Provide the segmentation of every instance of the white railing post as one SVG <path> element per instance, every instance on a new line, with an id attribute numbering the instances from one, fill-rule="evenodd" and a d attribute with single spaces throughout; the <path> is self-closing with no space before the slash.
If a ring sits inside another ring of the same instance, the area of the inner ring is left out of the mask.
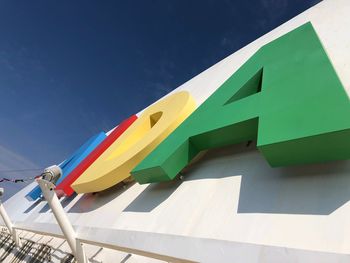
<path id="1" fill-rule="evenodd" d="M 18 234 L 11 221 L 0 199 L 0 213 L 7 228 L 10 233 L 11 234 L 14 241 L 16 245 L 16 246 L 20 248 L 22 246 L 21 241 Z"/>
<path id="2" fill-rule="evenodd" d="M 87 263 L 88 261 L 81 243 L 77 238 L 74 230 L 54 190 L 56 185 L 44 179 L 38 178 L 36 180 L 40 187 L 44 196 L 50 207 L 69 245 L 78 263 Z"/>

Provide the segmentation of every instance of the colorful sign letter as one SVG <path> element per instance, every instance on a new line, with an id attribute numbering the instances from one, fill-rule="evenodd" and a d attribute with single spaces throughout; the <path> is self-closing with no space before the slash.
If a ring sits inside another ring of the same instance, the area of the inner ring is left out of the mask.
<path id="1" fill-rule="evenodd" d="M 113 142 L 119 138 L 121 134 L 127 130 L 130 125 L 137 119 L 137 115 L 133 115 L 118 125 L 97 147 L 77 166 L 69 175 L 64 178 L 60 184 L 58 184 L 55 190 L 58 196 L 71 196 L 75 191 L 71 188 L 71 184 L 90 166 L 93 162 L 97 160 L 100 155 L 104 153 L 106 149 L 111 146 Z"/>
<path id="2" fill-rule="evenodd" d="M 123 134 L 72 184 L 72 188 L 78 193 L 84 193 L 101 191 L 110 187 L 124 180 L 130 176 L 130 171 L 141 161 L 160 143 L 172 132 L 192 113 L 195 108 L 195 103 L 190 94 L 186 91 L 182 91 L 171 95 L 157 102 L 146 109 L 142 114 L 139 119 L 134 122 L 127 131 Z"/>
<path id="3" fill-rule="evenodd" d="M 311 24 L 308 23 L 262 47 L 206 101 L 131 172 L 133 176 L 139 183 L 159 182 L 173 179 L 201 150 L 233 144 L 256 139 L 258 148 L 271 166 L 283 166 L 322 162 L 350 158 L 350 101 L 336 73 Z"/>
<path id="4" fill-rule="evenodd" d="M 101 142 L 106 136 L 104 132 L 100 132 L 100 133 L 92 137 L 86 142 L 67 159 L 62 163 L 58 166 L 62 169 L 62 174 L 57 183 L 58 184 L 66 179 L 70 172 L 76 168 L 79 163 L 92 151 L 94 150 L 96 146 L 100 144 Z M 26 195 L 26 198 L 30 200 L 35 200 L 40 197 L 42 193 L 40 187 L 37 185 L 33 190 Z"/>

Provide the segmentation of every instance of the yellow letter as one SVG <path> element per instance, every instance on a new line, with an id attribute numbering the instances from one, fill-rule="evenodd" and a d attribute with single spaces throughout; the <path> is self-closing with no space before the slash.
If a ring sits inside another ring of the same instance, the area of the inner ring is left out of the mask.
<path id="1" fill-rule="evenodd" d="M 78 193 L 84 193 L 101 191 L 110 187 L 128 178 L 132 169 L 138 164 L 187 118 L 195 110 L 195 102 L 189 93 L 185 91 L 181 91 L 165 98 L 148 107 L 134 123 L 105 151 L 77 180 L 72 184 L 72 188 Z"/>

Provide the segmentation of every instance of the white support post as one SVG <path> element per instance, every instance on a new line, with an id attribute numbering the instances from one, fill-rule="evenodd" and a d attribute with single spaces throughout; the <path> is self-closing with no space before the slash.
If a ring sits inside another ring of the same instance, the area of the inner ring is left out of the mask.
<path id="1" fill-rule="evenodd" d="M 11 221 L 1 201 L 0 202 L 0 213 L 7 228 L 10 233 L 11 234 L 14 241 L 17 247 L 19 248 L 22 246 L 21 241 L 18 234 Z"/>
<path id="2" fill-rule="evenodd" d="M 76 234 L 56 194 L 54 190 L 55 188 L 55 184 L 43 179 L 39 178 L 36 180 L 39 185 L 45 198 L 49 205 L 58 223 L 78 263 L 87 263 L 88 261 L 81 243 L 76 237 Z"/>

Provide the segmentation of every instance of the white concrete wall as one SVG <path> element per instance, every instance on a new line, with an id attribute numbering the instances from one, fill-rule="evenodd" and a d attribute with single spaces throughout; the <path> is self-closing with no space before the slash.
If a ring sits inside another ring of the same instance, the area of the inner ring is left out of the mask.
<path id="1" fill-rule="evenodd" d="M 86 242 L 92 243 L 96 242 L 110 247 L 168 260 L 184 259 L 196 261 L 219 262 L 249 262 L 344 262 L 350 260 L 350 161 L 342 161 L 319 165 L 313 165 L 290 168 L 271 168 L 253 146 L 239 145 L 218 150 L 210 151 L 200 160 L 187 169 L 184 181 L 176 180 L 171 182 L 148 185 L 131 184 L 124 190 L 120 185 L 96 194 L 79 195 L 62 201 L 71 221 L 77 230 L 79 238 Z M 189 90 L 199 105 L 209 96 L 260 47 L 306 22 L 311 21 L 319 36 L 350 98 L 350 0 L 326 0 L 284 24 L 228 57 L 179 87 L 174 92 L 181 90 Z M 5 206 L 17 227 L 44 233 L 62 235 L 46 202 L 29 202 L 24 197 L 34 184 L 22 190 L 15 196 L 6 202 Z"/>

